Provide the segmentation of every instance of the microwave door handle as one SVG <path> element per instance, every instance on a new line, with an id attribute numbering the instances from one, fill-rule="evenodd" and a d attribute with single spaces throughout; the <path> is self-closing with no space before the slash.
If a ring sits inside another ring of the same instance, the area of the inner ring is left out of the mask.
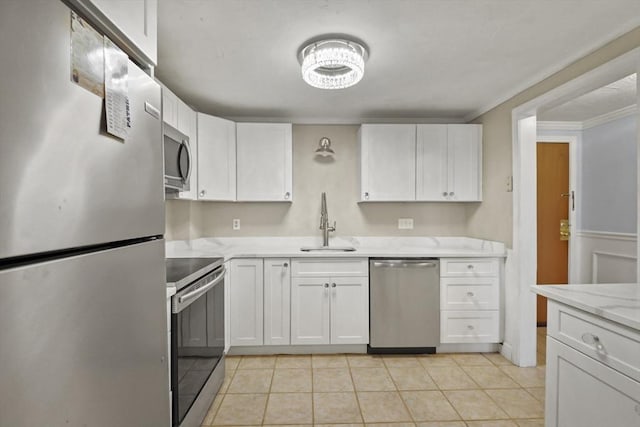
<path id="1" fill-rule="evenodd" d="M 204 286 L 195 290 L 182 295 L 177 296 L 178 303 L 182 305 L 185 301 L 193 299 L 205 293 L 209 290 L 215 286 L 224 279 L 225 270 L 226 269 L 222 268 L 217 278 L 211 282 Z"/>
<path id="2" fill-rule="evenodd" d="M 179 172 L 182 177 L 183 181 L 185 182 L 189 181 L 191 172 L 191 155 L 189 147 L 187 142 L 183 140 L 181 143 L 181 145 L 178 156 L 178 162 Z M 182 169 L 180 165 L 181 164 L 180 160 L 182 155 L 182 150 L 186 150 L 187 156 L 187 171 L 185 176 Z"/>

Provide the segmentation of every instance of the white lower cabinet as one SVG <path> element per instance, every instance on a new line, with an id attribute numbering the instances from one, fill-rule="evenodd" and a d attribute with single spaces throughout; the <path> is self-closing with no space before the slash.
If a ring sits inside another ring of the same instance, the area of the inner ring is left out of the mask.
<path id="1" fill-rule="evenodd" d="M 264 345 L 290 345 L 290 291 L 291 287 L 290 262 L 288 258 L 264 259 Z"/>
<path id="2" fill-rule="evenodd" d="M 441 335 L 440 342 L 448 344 L 477 343 L 500 343 L 500 260 L 493 258 L 452 258 L 448 259 L 442 258 L 440 262 L 440 321 Z"/>
<path id="3" fill-rule="evenodd" d="M 263 345 L 264 339 L 263 323 L 264 275 L 262 259 L 232 259 L 230 265 L 230 342 L 231 346 L 252 346 Z"/>
<path id="4" fill-rule="evenodd" d="M 369 290 L 368 273 L 366 260 L 355 260 L 354 265 L 362 265 L 362 271 L 349 273 L 359 276 L 331 276 L 323 275 L 323 271 L 335 271 L 344 265 L 344 260 L 336 260 L 337 265 L 333 265 L 331 260 L 318 259 L 313 261 L 308 260 L 292 261 L 294 274 L 291 286 L 291 345 L 339 344 L 367 344 L 369 340 Z M 311 268 L 310 264 L 316 264 L 316 268 Z"/>
<path id="5" fill-rule="evenodd" d="M 640 426 L 640 333 L 625 327 L 582 311 L 549 300 L 548 313 L 546 372 L 545 427 L 574 427 L 629 426 Z"/>

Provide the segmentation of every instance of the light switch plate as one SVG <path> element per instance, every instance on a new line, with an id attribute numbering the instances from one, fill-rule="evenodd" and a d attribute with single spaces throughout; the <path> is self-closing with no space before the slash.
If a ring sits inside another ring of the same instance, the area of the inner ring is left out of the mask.
<path id="1" fill-rule="evenodd" d="M 413 229 L 413 218 L 399 218 L 398 221 L 398 229 Z"/>
<path id="2" fill-rule="evenodd" d="M 232 226 L 233 230 L 240 230 L 240 219 L 233 219 Z"/>

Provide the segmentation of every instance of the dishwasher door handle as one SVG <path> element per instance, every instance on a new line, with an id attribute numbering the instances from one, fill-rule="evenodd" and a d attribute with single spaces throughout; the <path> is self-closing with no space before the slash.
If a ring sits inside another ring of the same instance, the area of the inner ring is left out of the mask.
<path id="1" fill-rule="evenodd" d="M 408 268 L 416 267 L 427 268 L 433 268 L 437 267 L 437 263 L 419 260 L 387 260 L 383 261 L 374 261 L 373 264 L 374 267 L 388 267 L 393 268 L 391 267 L 399 268 L 397 267 Z"/>

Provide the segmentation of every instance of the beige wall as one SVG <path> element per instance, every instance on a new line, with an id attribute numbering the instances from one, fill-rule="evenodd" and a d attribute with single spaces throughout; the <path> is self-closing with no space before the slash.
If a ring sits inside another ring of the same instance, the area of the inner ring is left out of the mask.
<path id="1" fill-rule="evenodd" d="M 484 164 L 483 191 L 483 203 L 476 205 L 469 205 L 468 210 L 468 235 L 472 237 L 502 241 L 511 247 L 512 239 L 512 193 L 506 192 L 506 180 L 512 173 L 512 132 L 511 113 L 514 108 L 611 60 L 620 55 L 640 46 L 640 27 L 639 27 L 570 65 L 566 68 L 528 89 L 479 117 L 472 122 L 483 124 L 483 160 Z"/>
<path id="2" fill-rule="evenodd" d="M 166 236 L 168 240 L 194 238 L 206 236 L 229 237 L 252 236 L 320 236 L 319 226 L 320 196 L 323 191 L 327 193 L 330 220 L 338 222 L 336 236 L 370 235 L 387 236 L 458 236 L 467 234 L 467 204 L 445 203 L 358 203 L 359 185 L 357 147 L 357 126 L 335 125 L 293 125 L 293 161 L 294 201 L 290 203 L 237 203 L 168 201 L 166 210 L 167 224 Z M 323 136 L 329 137 L 336 152 L 334 161 L 328 162 L 313 156 L 319 140 Z M 397 218 L 414 218 L 414 230 L 397 230 Z M 233 231 L 231 226 L 233 217 L 241 219 L 241 230 Z"/>

